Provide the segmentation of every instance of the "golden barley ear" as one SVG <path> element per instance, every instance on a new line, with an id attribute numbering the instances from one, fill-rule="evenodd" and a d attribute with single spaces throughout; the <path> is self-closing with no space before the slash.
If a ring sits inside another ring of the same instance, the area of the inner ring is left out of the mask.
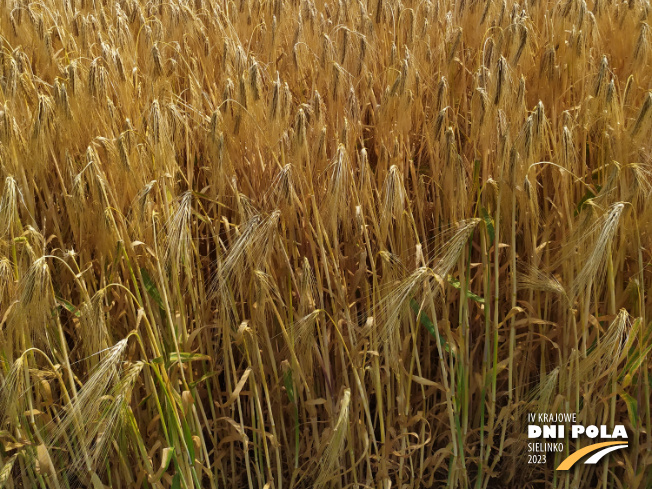
<path id="1" fill-rule="evenodd" d="M 66 413 L 61 419 L 46 440 L 46 446 L 56 446 L 66 440 L 74 447 L 74 452 L 69 454 L 70 458 L 67 463 L 70 468 L 70 474 L 87 470 L 94 470 L 106 455 L 109 446 L 124 414 L 124 401 L 137 375 L 129 375 L 125 377 L 131 384 L 120 383 L 120 366 L 129 338 L 125 338 L 104 352 L 102 359 L 74 398 Z M 58 466 L 66 462 L 60 458 L 66 456 L 66 452 L 59 452 L 54 466 Z M 141 361 L 139 368 L 143 366 Z"/>
<path id="2" fill-rule="evenodd" d="M 349 427 L 349 419 L 351 396 L 351 390 L 346 388 L 341 398 L 339 405 L 339 413 L 330 438 L 320 460 L 318 472 L 314 483 L 314 487 L 320 489 L 327 486 L 328 482 L 337 477 L 336 471 L 337 465 L 346 444 Z"/>
<path id="3" fill-rule="evenodd" d="M 192 191 L 186 191 L 180 198 L 177 208 L 172 215 L 162 230 L 160 239 L 165 243 L 164 261 L 169 266 L 173 265 L 178 272 L 180 264 L 190 265 L 191 254 L 191 235 L 192 195 Z"/>
<path id="4" fill-rule="evenodd" d="M 9 176 L 5 178 L 4 185 L 0 199 L 0 237 L 4 237 L 12 235 L 18 229 L 20 222 L 18 212 L 18 201 L 20 194 L 16 180 L 13 177 Z"/>
<path id="5" fill-rule="evenodd" d="M 392 165 L 385 179 L 383 191 L 383 200 L 382 207 L 380 211 L 382 218 L 380 225 L 381 229 L 381 242 L 386 237 L 393 219 L 397 221 L 401 219 L 406 205 L 406 192 L 403 183 L 403 177 L 400 171 L 396 165 Z"/>
<path id="6" fill-rule="evenodd" d="M 577 371 L 578 380 L 583 379 L 593 383 L 598 381 L 605 375 L 615 375 L 628 339 L 628 334 L 631 329 L 630 316 L 626 310 L 621 309 L 614 320 L 610 323 L 605 334 L 600 339 L 591 355 L 581 359 Z"/>
<path id="7" fill-rule="evenodd" d="M 29 268 L 21 282 L 20 287 L 20 307 L 22 311 L 32 317 L 34 321 L 29 321 L 30 327 L 43 326 L 54 305 L 54 301 L 50 269 L 45 257 L 40 257 L 35 260 Z"/>
<path id="8" fill-rule="evenodd" d="M 14 296 L 16 283 L 14 268 L 11 261 L 6 257 L 0 257 L 0 301 L 4 304 L 9 304 L 10 298 Z"/>
<path id="9" fill-rule="evenodd" d="M 295 189 L 293 166 L 289 163 L 281 169 L 272 182 L 269 189 L 265 195 L 264 200 L 269 201 L 273 207 L 280 208 L 284 206 L 288 207 L 295 203 L 297 196 Z"/>
<path id="10" fill-rule="evenodd" d="M 624 203 L 614 203 L 605 215 L 601 217 L 596 226 L 597 235 L 594 244 L 585 261 L 583 266 L 575 278 L 570 289 L 571 297 L 575 298 L 588 287 L 598 283 L 603 278 L 606 271 L 606 254 L 618 230 L 620 218 L 625 207 Z"/>
<path id="11" fill-rule="evenodd" d="M 519 272 L 517 276 L 519 289 L 528 289 L 548 292 L 557 295 L 563 302 L 566 307 L 571 307 L 570 300 L 564 287 L 554 276 L 547 274 L 535 266 L 522 262 L 519 266 Z"/>
<path id="12" fill-rule="evenodd" d="M 647 131 L 652 124 L 652 92 L 648 92 L 646 95 L 638 116 L 631 131 L 632 137 L 635 137 L 642 133 Z"/>
<path id="13" fill-rule="evenodd" d="M 85 302 L 80 308 L 80 329 L 83 333 L 84 356 L 94 359 L 96 352 L 105 350 L 108 346 L 110 341 L 109 334 L 106 323 L 106 319 L 104 309 L 105 291 L 101 290 L 93 295 L 90 302 Z M 90 363 L 94 366 L 97 362 L 95 361 Z"/>
<path id="14" fill-rule="evenodd" d="M 11 366 L 8 373 L 4 377 L 3 382 L 0 388 L 0 423 L 4 426 L 7 421 L 23 412 L 25 405 L 24 395 L 25 387 L 25 359 L 23 354 L 16 359 Z"/>
<path id="15" fill-rule="evenodd" d="M 289 328 L 289 333 L 290 337 L 293 342 L 292 349 L 303 355 L 311 351 L 312 344 L 315 340 L 315 327 L 318 319 L 323 311 L 317 309 L 294 322 Z"/>

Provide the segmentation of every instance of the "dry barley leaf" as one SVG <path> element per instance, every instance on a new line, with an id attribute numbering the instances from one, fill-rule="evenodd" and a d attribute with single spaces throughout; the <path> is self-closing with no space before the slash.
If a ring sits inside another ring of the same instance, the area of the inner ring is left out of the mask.
<path id="1" fill-rule="evenodd" d="M 163 474 L 167 469 L 172 459 L 174 452 L 174 448 L 167 447 L 162 450 L 161 455 L 161 463 L 159 468 L 156 473 L 148 475 L 148 479 L 149 483 L 154 483 L 158 482 L 161 478 Z"/>
<path id="2" fill-rule="evenodd" d="M 202 332 L 205 328 L 210 327 L 209 325 L 205 325 L 198 328 L 191 333 L 188 337 L 188 339 L 185 345 L 185 350 L 191 350 L 192 345 L 195 339 L 201 331 Z"/>
<path id="3" fill-rule="evenodd" d="M 186 390 L 182 392 L 181 397 L 181 402 L 183 410 L 183 412 L 187 415 L 192 407 L 194 403 L 194 399 L 191 392 Z"/>
<path id="4" fill-rule="evenodd" d="M 551 241 L 549 241 L 545 241 L 536 247 L 535 252 L 538 257 L 545 246 L 546 247 L 550 242 Z"/>
<path id="5" fill-rule="evenodd" d="M 444 390 L 443 386 L 439 383 L 430 380 L 416 375 L 412 375 L 411 378 L 414 382 L 418 383 L 418 384 L 430 387 L 435 387 L 443 392 Z"/>
<path id="6" fill-rule="evenodd" d="M 316 398 L 318 399 L 309 400 L 304 403 L 304 405 L 309 406 L 313 406 L 322 405 L 326 403 L 326 399 L 322 398 Z"/>
<path id="7" fill-rule="evenodd" d="M 93 486 L 93 489 L 110 489 L 102 483 L 98 475 L 94 472 L 91 475 L 91 482 Z"/>
<path id="8" fill-rule="evenodd" d="M 242 390 L 248 378 L 252 371 L 252 367 L 248 367 L 243 374 L 236 386 L 234 390 L 230 395 L 228 400 L 225 404 L 221 405 L 216 401 L 215 404 L 220 408 L 227 408 L 236 401 Z"/>
<path id="9" fill-rule="evenodd" d="M 34 416 L 38 416 L 44 414 L 43 412 L 38 410 L 39 409 L 32 409 L 24 412 L 24 416 L 29 417 Z"/>
<path id="10" fill-rule="evenodd" d="M 43 475 L 45 474 L 52 475 L 55 473 L 49 453 L 45 445 L 41 444 L 37 446 L 37 468 L 39 473 Z"/>
<path id="11" fill-rule="evenodd" d="M 25 442 L 17 441 L 15 442 L 7 442 L 3 444 L 3 447 L 5 451 L 10 451 L 15 449 L 18 450 L 30 444 L 29 442 Z"/>
<path id="12" fill-rule="evenodd" d="M 241 435 L 228 435 L 221 438 L 219 444 L 218 443 L 218 448 L 232 443 L 235 442 L 241 443 L 243 441 Z"/>
<path id="13" fill-rule="evenodd" d="M 417 383 L 417 384 L 429 387 L 435 387 L 440 390 L 444 390 L 443 386 L 439 383 L 433 381 L 429 379 L 413 374 L 408 373 L 404 365 L 401 362 L 400 366 L 403 373 L 405 375 L 411 380 Z"/>
<path id="14" fill-rule="evenodd" d="M 509 319 L 510 319 L 514 316 L 519 313 L 525 313 L 526 311 L 522 308 L 518 306 L 514 306 L 509 312 L 503 321 L 499 324 L 499 328 L 505 325 Z"/>
<path id="15" fill-rule="evenodd" d="M 147 427 L 145 431 L 148 435 L 150 435 L 156 431 L 155 428 L 158 423 L 160 419 L 160 415 L 158 414 L 153 417 L 153 419 L 148 423 Z"/>
<path id="16" fill-rule="evenodd" d="M 245 432 L 243 426 L 242 426 L 237 422 L 233 419 L 229 417 L 222 417 L 217 419 L 217 421 L 219 421 L 223 420 L 233 427 L 240 436 L 239 440 L 237 441 L 248 441 L 248 437 Z"/>
<path id="17" fill-rule="evenodd" d="M 452 455 L 452 446 L 450 443 L 446 446 L 438 450 L 431 456 L 426 458 L 424 462 L 423 467 L 425 469 L 432 466 L 435 471 L 446 459 Z"/>
<path id="18" fill-rule="evenodd" d="M 514 326 L 516 327 L 526 325 L 545 325 L 554 326 L 558 324 L 554 322 L 541 319 L 526 318 L 514 322 Z"/>

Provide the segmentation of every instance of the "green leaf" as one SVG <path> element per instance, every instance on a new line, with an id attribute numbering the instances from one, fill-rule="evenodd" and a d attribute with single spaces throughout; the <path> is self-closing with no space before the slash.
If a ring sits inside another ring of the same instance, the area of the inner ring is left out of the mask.
<path id="1" fill-rule="evenodd" d="M 480 186 L 480 176 L 481 162 L 479 159 L 475 159 L 474 162 L 473 180 L 474 184 L 474 190 Z"/>
<path id="2" fill-rule="evenodd" d="M 585 194 L 584 195 L 580 200 L 578 203 L 574 213 L 575 216 L 579 215 L 579 214 L 583 209 L 588 201 L 596 197 L 596 196 L 595 192 L 594 194 L 591 189 L 587 189 Z M 598 192 L 601 190 L 601 186 L 598 185 L 596 188 Z"/>
<path id="3" fill-rule="evenodd" d="M 290 402 L 295 403 L 295 399 L 293 386 L 292 373 L 291 369 L 289 369 L 285 372 L 284 379 L 284 385 L 289 398 Z"/>
<path id="4" fill-rule="evenodd" d="M 648 358 L 648 354 L 652 351 L 652 344 L 643 352 L 640 351 L 636 354 L 630 359 L 628 361 L 621 373 L 619 377 L 620 382 L 627 374 L 634 375 L 644 361 Z"/>
<path id="5" fill-rule="evenodd" d="M 182 352 L 178 353 L 174 352 L 169 355 L 169 357 L 165 362 L 166 370 L 176 363 L 185 363 L 195 361 L 211 360 L 210 356 L 206 355 L 186 352 Z M 163 357 L 157 357 L 152 360 L 152 363 L 156 364 L 160 364 L 164 362 Z M 209 374 L 209 376 L 213 374 Z"/>
<path id="6" fill-rule="evenodd" d="M 171 489 L 181 489 L 180 472 L 177 471 L 174 475 L 173 478 L 172 482 Z"/>
<path id="7" fill-rule="evenodd" d="M 182 428 L 183 434 L 189 454 L 190 461 L 194 462 L 195 458 L 195 452 L 194 443 L 192 437 L 192 433 L 189 426 L 185 419 L 186 418 L 181 418 Z"/>
<path id="8" fill-rule="evenodd" d="M 157 304 L 164 311 L 164 305 L 160 293 L 157 288 L 154 282 L 148 272 L 145 268 L 141 268 L 141 272 L 146 290 L 150 296 Z"/>
<path id="9" fill-rule="evenodd" d="M 589 347 L 586 354 L 587 356 L 591 354 L 597 347 L 597 337 L 592 344 Z"/>
<path id="10" fill-rule="evenodd" d="M 192 211 L 193 215 L 203 222 L 207 224 L 210 224 L 211 221 L 201 214 L 195 210 L 193 209 Z"/>
<path id="11" fill-rule="evenodd" d="M 160 313 L 162 318 L 166 317 L 165 309 L 161 295 L 153 280 L 145 268 L 141 268 L 141 273 L 146 290 L 149 296 L 155 301 L 159 308 Z"/>
<path id="12" fill-rule="evenodd" d="M 468 289 L 466 294 L 467 298 L 475 301 L 479 303 L 484 304 L 485 302 L 484 298 L 477 295 L 469 290 Z M 461 290 L 461 286 L 460 281 L 450 276 L 449 275 L 448 280 L 449 284 L 453 286 L 455 288 L 459 290 Z"/>
<path id="13" fill-rule="evenodd" d="M 195 388 L 197 385 L 211 377 L 212 377 L 218 373 L 216 372 L 210 372 L 193 382 L 190 382 L 189 385 L 191 388 Z"/>
<path id="14" fill-rule="evenodd" d="M 418 317 L 420 322 L 435 339 L 439 337 L 441 344 L 445 351 L 450 352 L 450 348 L 445 339 L 440 335 L 436 331 L 434 324 L 427 314 L 421 309 L 418 303 L 415 299 L 411 299 L 410 304 L 413 311 Z"/>
<path id="15" fill-rule="evenodd" d="M 71 303 L 60 297 L 56 296 L 55 298 L 58 303 L 67 310 L 72 313 L 77 317 L 80 317 L 80 313 L 78 309 L 73 305 Z"/>
<path id="16" fill-rule="evenodd" d="M 495 238 L 495 230 L 493 220 L 484 207 L 481 207 L 482 214 L 490 239 L 490 245 L 493 245 Z"/>
<path id="17" fill-rule="evenodd" d="M 174 352 L 170 354 L 169 359 L 172 362 L 179 362 L 184 363 L 193 361 L 197 361 L 206 360 L 210 361 L 211 357 L 207 355 L 195 353 L 186 352 L 182 352 L 178 353 Z"/>
<path id="18" fill-rule="evenodd" d="M 634 428 L 638 426 L 638 418 L 637 401 L 630 395 L 623 391 L 620 396 L 625 400 L 627 407 L 629 418 L 631 423 Z"/>

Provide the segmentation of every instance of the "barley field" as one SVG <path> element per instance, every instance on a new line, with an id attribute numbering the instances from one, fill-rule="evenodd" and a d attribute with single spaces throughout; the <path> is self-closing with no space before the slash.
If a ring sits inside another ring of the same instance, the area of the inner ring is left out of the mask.
<path id="1" fill-rule="evenodd" d="M 649 0 L 356 0 L 0 0 L 0 489 L 399 488 L 652 488 L 652 288 L 652 15 Z M 574 412 L 580 425 L 624 425 L 628 446 L 592 465 L 579 463 L 567 471 L 554 470 L 572 451 L 599 440 L 573 439 L 538 463 L 529 462 L 528 414 Z"/>

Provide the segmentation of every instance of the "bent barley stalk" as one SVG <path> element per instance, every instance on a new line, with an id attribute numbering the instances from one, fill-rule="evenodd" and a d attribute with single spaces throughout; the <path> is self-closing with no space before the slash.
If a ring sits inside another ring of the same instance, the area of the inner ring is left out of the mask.
<path id="1" fill-rule="evenodd" d="M 271 488 L 508 487 L 585 488 L 652 487 L 651 433 L 652 275 L 652 69 L 648 3 L 571 0 L 548 2 L 421 0 L 386 1 L 122 0 L 115 2 L 0 2 L 0 488 Z M 554 470 L 562 459 L 591 440 L 572 440 L 543 464 L 529 464 L 525 434 L 528 412 L 575 412 L 580 423 L 626 426 L 629 446 L 592 465 L 580 463 L 567 473 Z"/>

